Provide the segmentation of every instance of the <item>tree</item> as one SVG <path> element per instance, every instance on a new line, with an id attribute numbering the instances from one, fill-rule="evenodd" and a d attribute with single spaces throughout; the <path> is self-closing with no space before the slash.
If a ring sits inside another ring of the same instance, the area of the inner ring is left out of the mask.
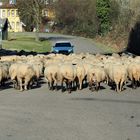
<path id="1" fill-rule="evenodd" d="M 88 36 L 93 36 L 97 33 L 98 27 L 97 19 L 96 14 L 96 0 L 66 0 L 58 0 L 57 2 L 56 0 L 55 6 L 56 16 L 56 20 L 55 18 L 58 27 L 61 27 L 61 29 L 65 30 L 66 33 L 73 33 Z"/>
<path id="2" fill-rule="evenodd" d="M 77 31 L 83 33 L 81 34 L 86 34 L 88 36 L 95 36 L 97 34 L 98 30 L 98 22 L 96 14 L 96 0 L 82 0 L 82 3 L 81 0 L 77 0 L 78 5 L 76 9 L 77 10 L 76 17 L 76 26 L 77 24 L 76 29 Z"/>
<path id="3" fill-rule="evenodd" d="M 36 29 L 36 40 L 39 40 L 39 38 L 38 34 L 40 30 L 40 26 L 42 19 L 42 11 L 45 7 L 46 6 L 44 2 L 44 0 L 17 0 L 17 4 L 19 15 L 21 19 L 27 26 L 31 28 L 33 25 Z"/>
<path id="4" fill-rule="evenodd" d="M 6 3 L 10 1 L 8 0 L 0 0 L 0 2 L 6 2 Z"/>
<path id="5" fill-rule="evenodd" d="M 100 22 L 100 28 L 99 32 L 100 34 L 104 34 L 108 32 L 110 28 L 110 0 L 97 0 L 96 6 L 97 10 L 97 15 Z"/>

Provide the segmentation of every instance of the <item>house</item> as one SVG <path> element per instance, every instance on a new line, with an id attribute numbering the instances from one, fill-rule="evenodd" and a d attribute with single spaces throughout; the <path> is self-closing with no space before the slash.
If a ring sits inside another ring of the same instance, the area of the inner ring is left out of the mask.
<path id="1" fill-rule="evenodd" d="M 54 10 L 51 6 L 52 5 L 48 5 L 47 7 L 43 9 L 42 14 L 44 18 L 45 16 L 45 18 L 49 20 L 47 21 L 51 21 L 54 20 L 55 17 Z"/>
<path id="2" fill-rule="evenodd" d="M 22 22 L 20 20 L 18 13 L 18 9 L 17 9 L 15 4 L 5 3 L 0 3 L 0 18 L 3 19 L 8 18 L 9 24 L 9 26 L 8 31 L 11 32 L 22 32 L 23 30 L 22 26 Z M 13 2 L 12 0 L 11 3 Z"/>
<path id="3" fill-rule="evenodd" d="M 42 13 L 43 18 L 42 19 L 41 30 L 42 32 L 46 32 L 50 29 L 48 28 L 51 28 L 53 22 L 54 24 L 55 12 L 54 7 L 52 5 L 54 1 L 48 0 L 46 0 L 46 4 L 45 2 L 46 5 L 44 9 L 43 8 Z"/>
<path id="4" fill-rule="evenodd" d="M 26 26 L 20 19 L 19 15 L 18 14 L 18 10 L 16 6 L 16 0 L 9 0 L 9 3 L 4 3 L 0 2 L 0 18 L 5 19 L 3 18 L 8 18 L 9 24 L 9 26 L 8 31 L 11 32 L 20 32 L 24 31 L 24 28 L 22 27 Z M 52 9 L 51 4 L 55 1 L 53 0 L 44 0 L 44 4 L 48 6 L 42 10 L 43 19 L 42 23 L 41 27 L 42 25 L 42 30 L 40 31 L 44 31 L 47 27 L 46 28 L 48 21 L 53 21 L 53 20 L 55 16 L 53 8 Z"/>
<path id="5" fill-rule="evenodd" d="M 9 23 L 7 18 L 3 19 L 0 18 L 0 33 L 1 35 L 0 36 L 1 40 L 7 40 L 8 38 L 8 25 Z"/>

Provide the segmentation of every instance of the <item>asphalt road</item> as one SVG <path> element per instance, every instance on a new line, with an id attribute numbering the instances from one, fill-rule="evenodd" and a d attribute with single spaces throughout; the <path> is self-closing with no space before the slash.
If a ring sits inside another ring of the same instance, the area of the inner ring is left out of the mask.
<path id="1" fill-rule="evenodd" d="M 68 92 L 61 93 L 61 91 L 49 91 L 47 87 L 46 83 L 42 82 L 41 87 L 32 89 L 28 91 L 21 92 L 14 89 L 10 85 L 6 88 L 1 89 L 0 94 L 0 140 L 139 140 L 140 138 L 140 89 L 133 90 L 127 85 L 125 90 L 121 93 L 117 93 L 109 87 L 103 84 L 102 85 L 102 89 L 98 92 L 91 92 L 86 88 L 80 91 L 74 91 L 70 94 L 66 93 Z M 81 38 L 76 38 L 74 37 L 70 40 L 73 41 L 75 46 L 81 46 L 75 48 L 77 52 L 83 51 L 86 44 L 87 44 L 86 51 L 90 52 L 90 49 L 98 52 L 98 50 L 92 42 L 88 40 Z M 49 35 L 52 41 L 57 40 L 57 36 Z M 61 36 L 58 36 L 58 39 L 61 39 Z M 100 52 L 103 50 L 99 50 Z"/>
<path id="2" fill-rule="evenodd" d="M 47 34 L 47 35 L 43 33 L 39 35 L 41 36 L 39 37 L 41 37 L 48 40 L 52 42 L 52 46 L 56 43 L 54 42 L 61 41 L 70 41 L 74 46 L 74 52 L 77 53 L 82 53 L 80 52 L 87 53 L 87 52 L 90 53 L 94 54 L 97 53 L 103 53 L 107 51 L 104 50 L 100 47 L 101 48 L 97 47 L 99 48 L 95 47 L 95 46 L 94 42 L 90 39 L 89 39 L 82 37 L 70 36 L 54 34 Z"/>

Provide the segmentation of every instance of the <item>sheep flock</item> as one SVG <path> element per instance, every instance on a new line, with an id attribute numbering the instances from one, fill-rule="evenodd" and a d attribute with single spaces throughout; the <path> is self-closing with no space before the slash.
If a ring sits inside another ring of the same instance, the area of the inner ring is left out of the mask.
<path id="1" fill-rule="evenodd" d="M 40 79 L 45 79 L 46 83 L 44 84 L 48 85 L 49 90 L 62 90 L 62 92 L 66 90 L 70 93 L 73 89 L 77 90 L 81 90 L 86 87 L 92 91 L 96 91 L 100 90 L 101 84 L 104 83 L 109 86 L 113 88 L 116 92 L 120 92 L 124 90 L 124 87 L 128 82 L 131 83 L 131 87 L 135 89 L 135 88 L 139 87 L 140 75 L 140 56 L 135 56 L 135 57 L 125 54 L 120 54 L 114 53 L 111 55 L 97 54 L 83 53 L 75 54 L 76 53 L 68 55 L 58 54 L 51 54 L 45 55 L 41 54 L 24 56 L 26 55 L 17 56 L 19 55 L 3 56 L 0 57 L 0 86 L 2 87 L 6 86 L 5 82 L 9 82 L 14 86 L 12 87 L 21 91 L 28 90 L 33 88 L 33 86 L 40 86 Z"/>

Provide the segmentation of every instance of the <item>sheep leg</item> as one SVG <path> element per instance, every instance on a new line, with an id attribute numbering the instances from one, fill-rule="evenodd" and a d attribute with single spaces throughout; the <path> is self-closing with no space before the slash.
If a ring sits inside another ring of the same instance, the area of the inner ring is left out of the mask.
<path id="1" fill-rule="evenodd" d="M 52 79 L 51 86 L 51 90 L 55 89 L 54 88 L 54 81 Z"/>
<path id="2" fill-rule="evenodd" d="M 53 88 L 53 81 L 51 81 L 53 80 L 49 81 L 49 90 L 53 90 L 52 86 Z"/>
<path id="3" fill-rule="evenodd" d="M 92 88 L 92 83 L 93 82 L 89 81 L 89 90 L 93 89 Z"/>
<path id="4" fill-rule="evenodd" d="M 30 79 L 25 79 L 24 86 L 24 90 L 27 90 L 28 83 L 29 83 Z M 29 85 L 29 86 L 30 86 L 31 85 Z"/>
<path id="5" fill-rule="evenodd" d="M 123 90 L 123 86 L 124 82 L 122 80 L 120 83 L 120 92 Z"/>
<path id="6" fill-rule="evenodd" d="M 110 77 L 106 76 L 106 84 L 109 85 L 109 78 Z"/>
<path id="7" fill-rule="evenodd" d="M 75 81 L 73 83 L 73 88 L 74 86 L 77 91 L 77 87 L 79 90 L 79 86 L 78 82 L 79 84 L 78 80 L 79 81 L 77 77 L 76 77 Z"/>
<path id="8" fill-rule="evenodd" d="M 52 77 L 54 78 L 53 79 L 54 83 L 52 83 L 56 86 L 52 86 L 55 88 L 53 89 L 57 91 L 58 90 L 57 79 L 57 75 L 56 75 Z"/>
<path id="9" fill-rule="evenodd" d="M 70 81 L 68 81 L 68 93 L 71 93 L 72 87 L 72 82 Z"/>
<path id="10" fill-rule="evenodd" d="M 96 90 L 97 92 L 100 88 L 100 82 L 97 82 L 96 85 Z"/>
<path id="11" fill-rule="evenodd" d="M 5 83 L 6 79 L 2 79 L 1 82 L 1 86 L 5 86 Z"/>
<path id="12" fill-rule="evenodd" d="M 136 81 L 136 87 L 139 87 L 139 81 Z"/>
<path id="13" fill-rule="evenodd" d="M 65 84 L 66 82 L 66 90 L 68 90 L 69 86 L 68 80 L 66 80 Z"/>
<path id="14" fill-rule="evenodd" d="M 85 76 L 84 80 L 84 84 L 86 88 L 88 85 L 87 76 Z"/>
<path id="15" fill-rule="evenodd" d="M 55 88 L 56 92 L 58 89 L 58 85 L 56 79 L 55 81 Z"/>
<path id="16" fill-rule="evenodd" d="M 56 92 L 58 89 L 58 84 L 56 83 L 55 88 Z"/>
<path id="17" fill-rule="evenodd" d="M 33 86 L 34 80 L 32 79 L 28 82 L 27 89 L 31 89 Z"/>
<path id="18" fill-rule="evenodd" d="M 79 90 L 82 90 L 82 86 L 83 80 L 79 79 Z"/>
<path id="19" fill-rule="evenodd" d="M 50 82 L 48 80 L 48 87 L 50 90 Z"/>
<path id="20" fill-rule="evenodd" d="M 116 83 L 116 92 L 120 91 L 119 90 L 119 83 Z"/>
<path id="21" fill-rule="evenodd" d="M 17 79 L 13 80 L 12 79 L 13 84 L 13 88 L 18 89 L 18 83 Z"/>
<path id="22" fill-rule="evenodd" d="M 39 84 L 39 78 L 36 78 L 36 85 L 38 88 Z"/>
<path id="23" fill-rule="evenodd" d="M 76 80 L 76 78 L 72 83 L 72 87 L 76 89 L 77 89 L 77 85 L 78 87 L 77 83 L 78 84 Z"/>
<path id="24" fill-rule="evenodd" d="M 61 81 L 61 91 L 64 92 L 63 82 L 64 80 L 63 78 Z"/>
<path id="25" fill-rule="evenodd" d="M 132 88 L 135 89 L 136 89 L 136 81 L 133 77 L 132 84 Z"/>
<path id="26" fill-rule="evenodd" d="M 93 82 L 91 82 L 91 90 L 92 92 L 96 90 L 96 84 Z"/>
<path id="27" fill-rule="evenodd" d="M 23 87 L 22 82 L 22 78 L 18 78 L 19 85 L 20 87 L 20 91 L 23 91 L 23 88 L 22 85 Z"/>

